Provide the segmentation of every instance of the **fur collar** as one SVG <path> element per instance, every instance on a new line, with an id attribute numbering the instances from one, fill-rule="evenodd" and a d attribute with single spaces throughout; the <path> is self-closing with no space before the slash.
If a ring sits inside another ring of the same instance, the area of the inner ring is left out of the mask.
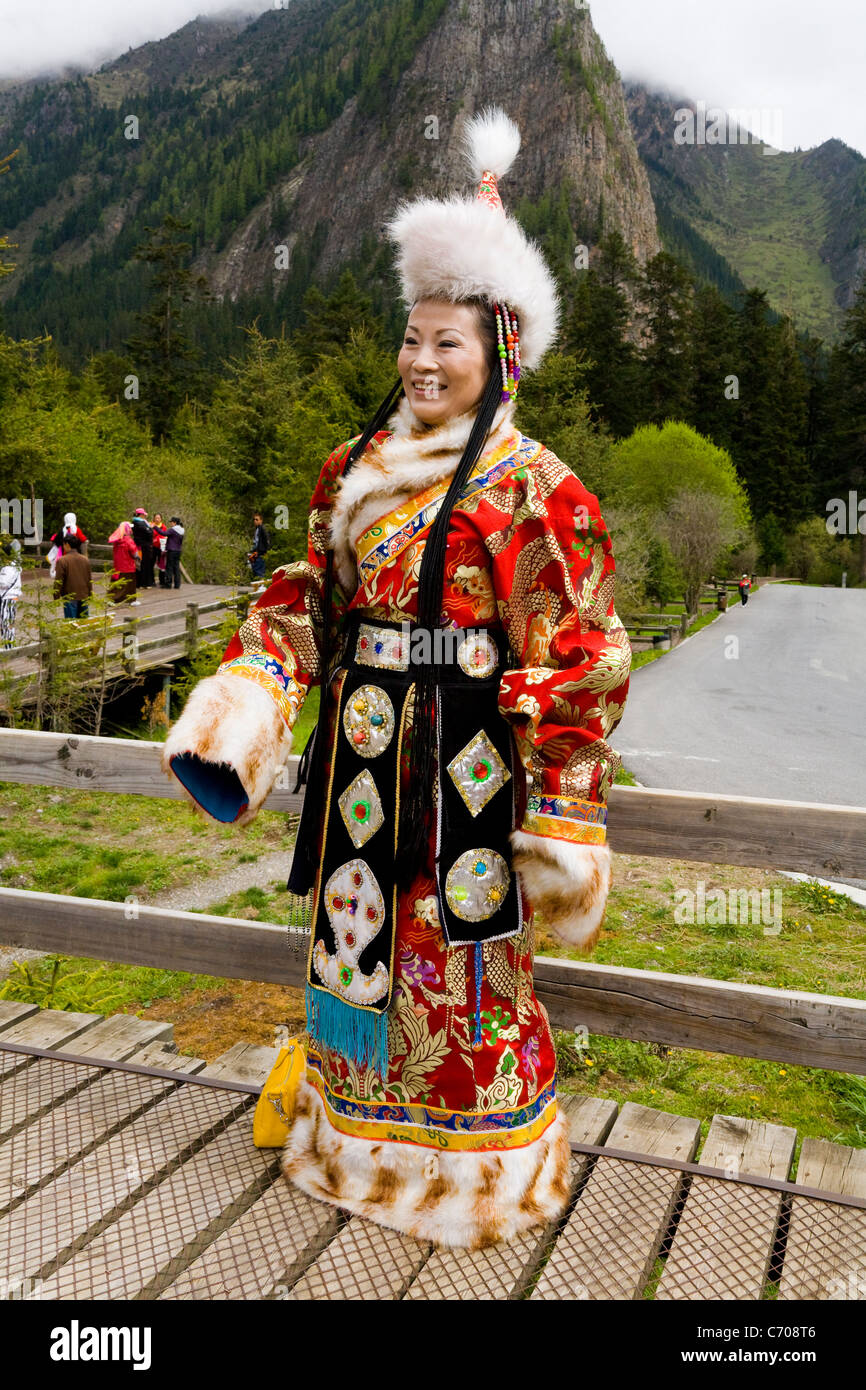
<path id="1" fill-rule="evenodd" d="M 408 398 L 403 396 L 387 427 L 392 433 L 378 445 L 367 449 L 348 475 L 340 478 L 330 516 L 330 542 L 334 549 L 336 575 L 346 595 L 351 598 L 357 590 L 358 578 L 355 545 L 361 534 L 380 518 L 430 485 L 453 475 L 471 431 L 476 413 L 474 409 L 432 427 L 421 421 L 412 408 Z M 519 432 L 513 422 L 515 403 L 511 399 L 498 405 L 481 457 L 497 449 L 514 435 L 516 445 Z"/>

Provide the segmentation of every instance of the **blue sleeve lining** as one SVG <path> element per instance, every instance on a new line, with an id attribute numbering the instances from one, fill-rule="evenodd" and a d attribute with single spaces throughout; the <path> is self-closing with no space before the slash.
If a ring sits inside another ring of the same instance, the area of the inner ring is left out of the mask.
<path id="1" fill-rule="evenodd" d="M 224 823 L 233 823 L 248 806 L 249 799 L 235 769 L 228 764 L 208 762 L 189 752 L 174 755 L 169 761 L 173 772 L 202 808 L 215 819 Z"/>

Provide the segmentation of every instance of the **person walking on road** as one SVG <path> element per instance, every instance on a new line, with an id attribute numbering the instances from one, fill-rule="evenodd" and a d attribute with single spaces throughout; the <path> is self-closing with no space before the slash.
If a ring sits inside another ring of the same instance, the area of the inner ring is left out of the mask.
<path id="1" fill-rule="evenodd" d="M 81 543 L 75 535 L 68 534 L 63 536 L 63 551 L 55 566 L 54 597 L 64 599 L 64 619 L 76 619 L 88 616 L 88 601 L 92 594 L 92 571 L 89 559 L 81 553 Z"/>
<path id="2" fill-rule="evenodd" d="M 747 604 L 750 588 L 750 582 L 748 574 L 743 574 L 738 584 L 738 588 L 742 605 Z"/>
<path id="3" fill-rule="evenodd" d="M 263 522 L 262 513 L 256 512 L 253 517 L 255 527 L 252 548 L 248 554 L 253 576 L 259 586 L 264 588 L 265 570 L 265 555 L 270 547 L 269 537 Z"/>

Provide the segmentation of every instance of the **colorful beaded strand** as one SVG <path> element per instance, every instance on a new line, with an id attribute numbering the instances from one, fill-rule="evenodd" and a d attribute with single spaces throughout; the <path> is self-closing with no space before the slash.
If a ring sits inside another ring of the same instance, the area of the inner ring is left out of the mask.
<path id="1" fill-rule="evenodd" d="M 474 1050 L 481 1049 L 483 1042 L 482 1033 L 481 1002 L 483 967 L 483 946 L 481 942 L 475 942 L 474 950 L 475 1002 L 475 1032 L 472 1045 Z"/>

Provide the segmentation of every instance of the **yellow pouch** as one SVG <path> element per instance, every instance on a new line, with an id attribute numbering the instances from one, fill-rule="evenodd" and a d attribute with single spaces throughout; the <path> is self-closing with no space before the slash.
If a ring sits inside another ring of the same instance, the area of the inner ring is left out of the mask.
<path id="1" fill-rule="evenodd" d="M 253 1142 L 256 1147 L 282 1147 L 287 1139 L 293 1116 L 298 1084 L 305 1073 L 306 1063 L 304 1048 L 299 1039 L 293 1039 L 280 1050 L 273 1068 L 264 1085 L 255 1109 L 253 1125 Z"/>

